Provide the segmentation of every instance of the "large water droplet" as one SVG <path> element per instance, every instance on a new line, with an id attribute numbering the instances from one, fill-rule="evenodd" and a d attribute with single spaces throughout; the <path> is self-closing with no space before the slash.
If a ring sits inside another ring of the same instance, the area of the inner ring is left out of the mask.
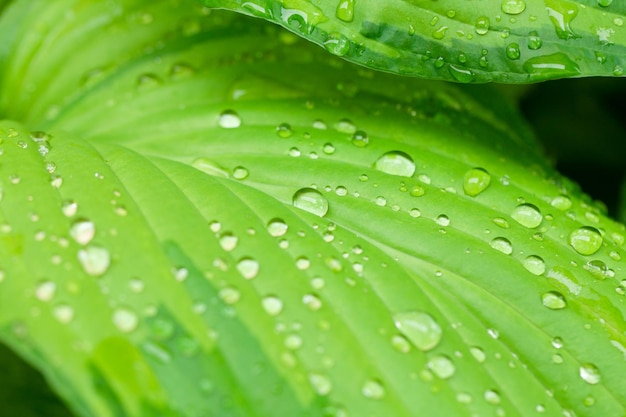
<path id="1" fill-rule="evenodd" d="M 538 276 L 543 274 L 546 270 L 546 266 L 544 261 L 540 256 L 531 255 L 523 260 L 523 265 L 527 270 L 533 274 Z"/>
<path id="2" fill-rule="evenodd" d="M 586 382 L 590 384 L 597 384 L 601 381 L 600 373 L 597 367 L 590 363 L 586 363 L 581 365 L 579 369 L 579 374 L 582 379 Z"/>
<path id="3" fill-rule="evenodd" d="M 535 206 L 531 204 L 521 204 L 514 209 L 510 216 L 520 224 L 528 228 L 536 228 L 542 223 L 543 217 L 539 209 Z"/>
<path id="4" fill-rule="evenodd" d="M 269 315 L 274 316 L 279 315 L 283 308 L 283 303 L 281 299 L 277 297 L 272 295 L 273 296 L 267 296 L 262 299 L 262 307 Z"/>
<path id="5" fill-rule="evenodd" d="M 427 351 L 432 349 L 438 345 L 442 337 L 442 329 L 432 316 L 424 312 L 412 311 L 394 314 L 393 318 L 396 328 L 414 344 L 419 349 L 423 351 Z"/>
<path id="6" fill-rule="evenodd" d="M 406 177 L 411 177 L 415 172 L 416 167 L 412 158 L 406 153 L 399 151 L 392 151 L 384 154 L 374 163 L 374 168 L 387 174 Z"/>
<path id="7" fill-rule="evenodd" d="M 220 114 L 219 118 L 218 123 L 220 127 L 229 129 L 234 128 L 238 128 L 241 124 L 241 119 L 235 111 L 231 110 L 225 110 Z"/>
<path id="8" fill-rule="evenodd" d="M 567 303 L 565 297 L 560 293 L 556 291 L 550 291 L 542 294 L 542 304 L 548 308 L 553 310 L 562 309 L 566 307 Z"/>
<path id="9" fill-rule="evenodd" d="M 239 272 L 244 278 L 249 280 L 254 278 L 258 275 L 259 269 L 259 263 L 255 259 L 248 257 L 244 257 L 238 261 L 236 267 Z"/>
<path id="10" fill-rule="evenodd" d="M 489 185 L 491 180 L 491 176 L 488 172 L 481 168 L 472 168 L 465 173 L 463 185 L 463 189 L 465 194 L 472 197 L 476 196 L 485 190 Z"/>
<path id="11" fill-rule="evenodd" d="M 93 238 L 95 234 L 95 227 L 94 223 L 88 220 L 84 219 L 80 219 L 75 221 L 72 225 L 70 229 L 70 235 L 75 241 L 81 245 L 85 245 L 90 242 Z"/>
<path id="12" fill-rule="evenodd" d="M 309 376 L 309 381 L 312 387 L 317 394 L 321 396 L 326 396 L 331 392 L 332 388 L 332 384 L 329 378 L 325 375 L 317 373 L 311 373 Z"/>
<path id="13" fill-rule="evenodd" d="M 571 27 L 571 23 L 578 13 L 578 7 L 572 3 L 564 3 L 552 1 L 547 2 L 547 7 L 548 15 L 554 27 L 558 37 L 565 40 L 572 38 L 578 38 L 579 36 L 572 31 Z"/>
<path id="14" fill-rule="evenodd" d="M 94 276 L 100 276 L 106 272 L 110 265 L 110 254 L 108 250 L 102 247 L 96 246 L 91 246 L 80 250 L 78 253 L 78 259 L 84 270 L 88 274 Z"/>
<path id="15" fill-rule="evenodd" d="M 512 15 L 516 15 L 522 13 L 526 8 L 526 4 L 524 0 L 503 0 L 501 6 L 502 12 Z"/>
<path id="16" fill-rule="evenodd" d="M 113 313 L 112 321 L 117 328 L 121 331 L 125 333 L 129 333 L 136 329 L 139 322 L 137 314 L 131 310 L 127 308 L 117 308 Z"/>
<path id="17" fill-rule="evenodd" d="M 336 11 L 336 17 L 341 20 L 345 22 L 352 22 L 354 15 L 354 4 L 355 0 L 340 0 L 337 6 Z"/>
<path id="18" fill-rule="evenodd" d="M 599 260 L 591 260 L 584 265 L 584 269 L 588 271 L 595 277 L 602 280 L 606 279 L 609 275 L 609 269 L 603 261 Z"/>
<path id="19" fill-rule="evenodd" d="M 318 191 L 312 188 L 302 188 L 293 195 L 293 206 L 316 215 L 322 217 L 328 212 L 329 207 L 326 198 Z"/>
<path id="20" fill-rule="evenodd" d="M 503 237 L 496 237 L 490 242 L 490 246 L 494 249 L 508 255 L 512 253 L 513 252 L 513 248 L 511 242 L 507 239 Z"/>
<path id="21" fill-rule="evenodd" d="M 585 226 L 573 231 L 569 236 L 569 243 L 580 255 L 591 255 L 597 252 L 602 247 L 603 239 L 599 231 L 593 227 Z"/>
<path id="22" fill-rule="evenodd" d="M 350 42 L 347 37 L 340 33 L 334 32 L 328 33 L 328 38 L 324 42 L 324 46 L 326 50 L 332 54 L 339 56 L 345 56 L 349 51 L 351 46 Z"/>
<path id="23" fill-rule="evenodd" d="M 447 356 L 443 355 L 435 355 L 427 362 L 427 366 L 435 375 L 441 379 L 447 379 L 453 376 L 456 370 L 455 366 L 451 360 Z"/>
<path id="24" fill-rule="evenodd" d="M 378 400 L 383 399 L 386 393 L 385 389 L 381 382 L 377 380 L 371 379 L 366 381 L 362 387 L 361 391 L 364 396 L 371 399 Z"/>

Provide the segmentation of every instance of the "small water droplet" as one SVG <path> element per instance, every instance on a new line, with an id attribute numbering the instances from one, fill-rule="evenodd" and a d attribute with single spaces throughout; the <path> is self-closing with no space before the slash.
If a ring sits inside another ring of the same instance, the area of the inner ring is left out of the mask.
<path id="1" fill-rule="evenodd" d="M 441 379 L 446 379 L 450 378 L 455 374 L 456 368 L 453 362 L 447 356 L 443 355 L 436 355 L 429 359 L 427 366 L 435 375 Z"/>
<path id="2" fill-rule="evenodd" d="M 95 234 L 95 227 L 94 223 L 86 219 L 77 219 L 72 225 L 69 232 L 71 237 L 79 244 L 84 246 L 90 242 L 93 238 Z"/>
<path id="3" fill-rule="evenodd" d="M 603 239 L 599 231 L 592 227 L 584 226 L 573 231 L 569 236 L 569 243 L 579 254 L 588 256 L 594 254 L 602 247 Z"/>
<path id="4" fill-rule="evenodd" d="M 392 175 L 407 177 L 411 177 L 415 172 L 415 164 L 412 158 L 406 153 L 399 151 L 392 151 L 384 154 L 374 163 L 374 168 L 382 172 Z"/>
<path id="5" fill-rule="evenodd" d="M 525 258 L 523 262 L 523 266 L 530 272 L 535 275 L 539 276 L 543 274 L 546 270 L 546 266 L 544 261 L 540 256 L 531 255 Z"/>
<path id="6" fill-rule="evenodd" d="M 499 404 L 501 400 L 499 392 L 495 390 L 486 390 L 484 394 L 484 397 L 487 402 L 491 404 Z"/>
<path id="7" fill-rule="evenodd" d="M 46 302 L 52 300 L 56 292 L 56 284 L 51 281 L 47 280 L 40 282 L 37 286 L 35 290 L 35 294 L 37 298 L 41 301 Z"/>
<path id="8" fill-rule="evenodd" d="M 258 275 L 259 269 L 259 263 L 255 259 L 248 257 L 244 257 L 238 261 L 236 267 L 239 272 L 244 278 L 249 280 L 254 278 Z"/>
<path id="9" fill-rule="evenodd" d="M 472 168 L 465 173 L 463 185 L 463 189 L 465 194 L 469 196 L 474 197 L 481 193 L 489 186 L 491 179 L 490 174 L 485 170 L 481 168 Z"/>
<path id="10" fill-rule="evenodd" d="M 341 20 L 345 22 L 352 22 L 354 17 L 354 4 L 355 0 L 340 0 L 337 6 L 336 11 L 336 17 Z"/>
<path id="11" fill-rule="evenodd" d="M 56 319 L 62 324 L 66 324 L 70 323 L 73 319 L 75 314 L 74 309 L 70 306 L 66 304 L 58 304 L 53 310 L 53 314 Z"/>
<path id="12" fill-rule="evenodd" d="M 520 47 L 519 49 L 519 44 L 515 43 L 511 43 L 506 46 L 506 55 L 509 59 L 513 60 L 516 60 L 520 58 L 521 54 Z"/>
<path id="13" fill-rule="evenodd" d="M 310 310 L 315 311 L 319 310 L 322 306 L 322 303 L 318 296 L 314 294 L 307 294 L 303 296 L 302 300 L 303 304 L 307 306 Z"/>
<path id="14" fill-rule="evenodd" d="M 326 40 L 323 44 L 326 50 L 332 54 L 339 56 L 344 56 L 350 51 L 351 45 L 349 39 L 342 34 L 337 32 L 330 32 Z"/>
<path id="15" fill-rule="evenodd" d="M 286 123 L 281 123 L 281 124 L 277 126 L 276 131 L 277 135 L 281 138 L 288 138 L 292 136 L 293 134 L 292 128 L 291 128 L 290 124 Z"/>
<path id="16" fill-rule="evenodd" d="M 600 373 L 597 367 L 590 363 L 586 363 L 581 365 L 579 369 L 579 374 L 582 379 L 589 384 L 595 385 L 599 383 L 601 379 Z"/>
<path id="17" fill-rule="evenodd" d="M 398 351 L 402 353 L 408 353 L 411 349 L 409 341 L 403 336 L 399 335 L 394 335 L 391 339 L 391 343 L 394 348 Z"/>
<path id="18" fill-rule="evenodd" d="M 477 34 L 481 35 L 485 35 L 488 31 L 490 26 L 490 22 L 489 18 L 485 16 L 481 16 L 476 20 L 475 25 L 475 30 Z"/>
<path id="19" fill-rule="evenodd" d="M 444 227 L 446 227 L 450 225 L 450 220 L 448 216 L 444 214 L 440 214 L 436 219 L 436 223 L 441 226 Z"/>
<path id="20" fill-rule="evenodd" d="M 220 127 L 228 129 L 236 128 L 240 127 L 241 123 L 241 119 L 235 111 L 231 110 L 224 110 L 219 116 L 218 123 Z"/>
<path id="21" fill-rule="evenodd" d="M 513 252 L 513 248 L 511 242 L 507 239 L 503 237 L 496 237 L 490 242 L 490 246 L 494 249 L 499 251 L 505 254 L 509 255 Z"/>
<path id="22" fill-rule="evenodd" d="M 269 315 L 274 316 L 279 315 L 283 308 L 283 303 L 281 299 L 277 297 L 272 295 L 273 296 L 267 296 L 262 299 L 262 307 Z"/>
<path id="23" fill-rule="evenodd" d="M 268 222 L 267 229 L 270 235 L 274 237 L 279 237 L 285 235 L 288 229 L 288 226 L 283 219 L 277 218 L 273 218 Z"/>
<path id="24" fill-rule="evenodd" d="M 486 355 L 482 348 L 474 346 L 475 347 L 470 347 L 470 352 L 475 359 L 480 363 L 484 363 L 486 359 Z"/>
<path id="25" fill-rule="evenodd" d="M 501 6 L 501 10 L 505 13 L 512 15 L 516 15 L 522 13 L 526 8 L 526 4 L 524 0 L 503 0 Z"/>
<path id="26" fill-rule="evenodd" d="M 78 207 L 78 205 L 75 201 L 71 200 L 66 200 L 63 204 L 62 206 L 62 210 L 63 214 L 67 217 L 71 217 L 75 215 L 77 211 Z"/>
<path id="27" fill-rule="evenodd" d="M 242 180 L 247 178 L 249 176 L 249 172 L 248 169 L 242 166 L 238 166 L 234 168 L 233 173 L 233 178 L 238 180 Z"/>
<path id="28" fill-rule="evenodd" d="M 536 50 L 540 49 L 542 45 L 542 41 L 540 37 L 536 31 L 531 31 L 528 36 L 527 41 L 527 47 L 531 50 Z"/>
<path id="29" fill-rule="evenodd" d="M 309 268 L 311 263 L 310 260 L 305 257 L 301 257 L 297 258 L 295 263 L 296 267 L 300 270 L 305 270 Z"/>
<path id="30" fill-rule="evenodd" d="M 382 399 L 386 394 L 385 388 L 380 381 L 373 379 L 368 379 L 364 384 L 361 389 L 361 393 L 367 398 L 378 400 Z"/>
<path id="31" fill-rule="evenodd" d="M 138 325 L 139 321 L 137 314 L 131 310 L 127 308 L 117 308 L 113 313 L 112 319 L 114 324 L 120 331 L 125 333 L 129 333 L 136 329 Z"/>
<path id="32" fill-rule="evenodd" d="M 332 384 L 329 378 L 325 375 L 317 373 L 311 373 L 308 378 L 312 388 L 318 395 L 322 396 L 326 396 L 331 392 L 332 388 Z"/>
<path id="33" fill-rule="evenodd" d="M 292 350 L 296 350 L 300 348 L 303 344 L 303 342 L 302 338 L 298 335 L 293 334 L 288 336 L 284 339 L 284 344 L 287 349 Z"/>
<path id="34" fill-rule="evenodd" d="M 562 211 L 568 210 L 572 205 L 572 203 L 569 197 L 562 195 L 553 198 L 551 202 L 551 205 L 556 208 Z"/>
<path id="35" fill-rule="evenodd" d="M 542 294 L 542 304 L 548 308 L 553 310 L 562 309 L 566 307 L 567 303 L 565 297 L 560 293 L 556 291 L 550 291 Z"/>
<path id="36" fill-rule="evenodd" d="M 229 232 L 225 232 L 220 235 L 219 242 L 223 250 L 227 251 L 231 251 L 235 249 L 237 245 L 238 241 L 238 238 L 233 233 Z"/>
<path id="37" fill-rule="evenodd" d="M 232 287 L 225 287 L 221 289 L 220 289 L 218 294 L 220 298 L 221 298 L 223 302 L 229 305 L 232 305 L 238 302 L 240 298 L 240 293 L 236 288 Z"/>
<path id="38" fill-rule="evenodd" d="M 579 36 L 573 32 L 570 25 L 578 13 L 578 7 L 572 3 L 564 3 L 550 2 L 546 8 L 549 17 L 554 27 L 558 37 L 561 39 L 566 40 L 573 38 L 579 38 Z"/>
<path id="39" fill-rule="evenodd" d="M 293 206 L 316 215 L 322 217 L 328 212 L 329 207 L 326 198 L 318 191 L 309 187 L 298 190 L 293 196 Z"/>
<path id="40" fill-rule="evenodd" d="M 335 124 L 335 128 L 338 132 L 348 134 L 354 134 L 356 131 L 356 127 L 354 123 L 350 120 L 348 119 L 341 119 Z"/>
<path id="41" fill-rule="evenodd" d="M 609 274 L 609 269 L 603 261 L 599 260 L 592 260 L 587 262 L 583 267 L 588 271 L 595 277 L 599 279 L 603 280 L 607 278 Z"/>
<path id="42" fill-rule="evenodd" d="M 449 66 L 449 71 L 456 81 L 463 83 L 470 83 L 474 78 L 474 73 L 471 69 L 451 64 Z M 466 58 L 464 58 L 464 55 L 459 56 L 459 61 L 466 61 Z"/>
<path id="43" fill-rule="evenodd" d="M 208 158 L 203 157 L 199 157 L 192 161 L 192 167 L 193 167 L 210 175 L 217 176 L 225 178 L 229 178 L 229 172 L 214 161 Z"/>
<path id="44" fill-rule="evenodd" d="M 360 130 L 355 132 L 354 133 L 351 140 L 352 144 L 358 147 L 363 147 L 367 146 L 369 142 L 369 138 L 366 132 Z"/>
<path id="45" fill-rule="evenodd" d="M 136 86 L 138 91 L 146 91 L 157 87 L 163 83 L 160 78 L 154 74 L 147 73 L 145 74 L 141 74 L 137 79 Z"/>
<path id="46" fill-rule="evenodd" d="M 412 311 L 394 314 L 393 318 L 396 328 L 414 344 L 420 351 L 427 351 L 433 349 L 440 343 L 442 336 L 442 329 L 432 316 L 424 312 Z"/>
<path id="47" fill-rule="evenodd" d="M 536 228 L 542 223 L 543 217 L 539 209 L 535 206 L 531 204 L 526 203 L 518 206 L 512 211 L 511 217 L 524 227 L 531 228 Z"/>
<path id="48" fill-rule="evenodd" d="M 99 246 L 91 246 L 80 250 L 78 253 L 78 259 L 84 270 L 88 274 L 92 276 L 99 276 L 104 274 L 108 269 L 110 265 L 110 254 L 108 250 Z"/>

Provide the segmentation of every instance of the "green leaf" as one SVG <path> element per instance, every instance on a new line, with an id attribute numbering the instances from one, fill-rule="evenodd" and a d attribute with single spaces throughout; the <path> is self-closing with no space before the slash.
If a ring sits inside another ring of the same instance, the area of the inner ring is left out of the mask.
<path id="1" fill-rule="evenodd" d="M 624 227 L 606 218 L 604 211 L 548 165 L 525 124 L 490 88 L 460 86 L 402 78 L 357 68 L 263 22 L 168 1 L 123 1 L 115 8 L 109 2 L 39 1 L 14 1 L 0 20 L 0 34 L 12 40 L 2 56 L 2 115 L 21 121 L 0 123 L 0 339 L 42 371 L 78 416 L 393 416 L 552 415 L 622 416 L 626 400 L 622 385 L 625 370 Z"/>
<path id="2" fill-rule="evenodd" d="M 497 0 L 477 3 L 463 0 L 444 1 L 420 0 L 315 0 L 201 0 L 206 6 L 230 9 L 272 21 L 310 40 L 336 55 L 368 67 L 400 74 L 467 83 L 482 83 L 492 81 L 507 83 L 526 83 L 565 77 L 606 76 L 623 76 L 626 60 L 626 3 L 609 0 Z"/>

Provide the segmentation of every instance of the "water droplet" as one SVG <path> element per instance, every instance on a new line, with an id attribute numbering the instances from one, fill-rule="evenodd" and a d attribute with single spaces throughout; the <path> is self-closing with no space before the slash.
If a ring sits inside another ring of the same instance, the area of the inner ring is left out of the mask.
<path id="1" fill-rule="evenodd" d="M 88 220 L 84 219 L 79 219 L 74 222 L 71 227 L 69 232 L 71 237 L 79 244 L 84 246 L 90 242 L 93 238 L 95 234 L 95 227 L 94 223 Z"/>
<path id="2" fill-rule="evenodd" d="M 449 71 L 456 81 L 463 83 L 470 83 L 474 78 L 474 74 L 471 69 L 451 64 L 449 66 Z"/>
<path id="3" fill-rule="evenodd" d="M 403 336 L 399 335 L 394 335 L 391 339 L 391 343 L 394 348 L 398 351 L 402 353 L 408 353 L 411 349 L 409 341 Z"/>
<path id="4" fill-rule="evenodd" d="M 472 403 L 472 396 L 469 394 L 464 392 L 460 392 L 456 394 L 456 399 L 459 403 L 464 404 L 468 404 Z"/>
<path id="5" fill-rule="evenodd" d="M 63 204 L 62 206 L 62 210 L 63 214 L 67 217 L 71 217 L 75 215 L 77 211 L 78 207 L 78 205 L 75 201 L 71 200 L 66 200 Z"/>
<path id="6" fill-rule="evenodd" d="M 377 380 L 371 379 L 366 381 L 362 387 L 361 391 L 364 397 L 372 399 L 377 400 L 383 399 L 386 393 L 385 389 L 381 382 Z"/>
<path id="7" fill-rule="evenodd" d="M 332 388 L 332 383 L 328 377 L 322 374 L 316 373 L 311 373 L 309 376 L 309 382 L 316 393 L 321 396 L 326 396 L 331 392 Z"/>
<path id="8" fill-rule="evenodd" d="M 279 237 L 285 235 L 288 229 L 288 226 L 283 219 L 277 218 L 273 218 L 268 222 L 267 229 L 270 235 L 274 237 Z"/>
<path id="9" fill-rule="evenodd" d="M 515 43 L 511 43 L 506 46 L 506 55 L 509 59 L 513 60 L 516 60 L 520 58 L 521 54 L 520 47 L 519 49 L 519 44 Z"/>
<path id="10" fill-rule="evenodd" d="M 78 253 L 78 259 L 84 270 L 88 274 L 92 276 L 99 276 L 104 274 L 110 266 L 110 254 L 108 250 L 99 246 L 92 246 L 82 249 Z"/>
<path id="11" fill-rule="evenodd" d="M 522 13 L 526 8 L 526 4 L 524 0 L 503 0 L 501 6 L 502 12 L 512 15 L 516 15 Z"/>
<path id="12" fill-rule="evenodd" d="M 420 197 L 424 195 L 425 193 L 425 189 L 422 187 L 418 185 L 416 185 L 411 189 L 410 194 L 411 196 L 416 197 Z"/>
<path id="13" fill-rule="evenodd" d="M 129 333 L 136 329 L 138 325 L 139 321 L 138 316 L 131 310 L 127 308 L 118 308 L 114 311 L 112 319 L 115 326 L 121 331 L 125 333 Z"/>
<path id="14" fill-rule="evenodd" d="M 562 195 L 561 196 L 557 196 L 552 199 L 551 204 L 551 205 L 559 210 L 564 211 L 569 209 L 572 205 L 572 203 L 569 197 Z"/>
<path id="15" fill-rule="evenodd" d="M 485 16 L 481 16 L 476 20 L 475 25 L 475 30 L 477 34 L 481 35 L 485 35 L 488 31 L 490 26 L 490 22 L 489 18 Z"/>
<path id="16" fill-rule="evenodd" d="M 238 241 L 238 238 L 233 233 L 229 232 L 226 232 L 222 233 L 219 239 L 220 246 L 221 246 L 223 250 L 227 251 L 231 251 L 234 250 L 237 245 Z"/>
<path id="17" fill-rule="evenodd" d="M 56 319 L 62 324 L 66 324 L 70 323 L 73 319 L 75 314 L 74 309 L 70 306 L 66 304 L 58 304 L 53 310 L 53 314 Z"/>
<path id="18" fill-rule="evenodd" d="M 233 178 L 237 179 L 238 180 L 242 180 L 248 177 L 249 173 L 248 169 L 242 166 L 238 166 L 234 168 L 233 173 Z"/>
<path id="19" fill-rule="evenodd" d="M 322 217 L 328 212 L 329 207 L 326 198 L 318 191 L 312 188 L 302 188 L 293 195 L 293 206 L 316 215 Z"/>
<path id="20" fill-rule="evenodd" d="M 302 338 L 298 335 L 293 334 L 286 337 L 284 343 L 285 347 L 290 350 L 296 350 L 300 348 L 302 346 L 303 342 Z"/>
<path id="21" fill-rule="evenodd" d="M 141 74 L 137 79 L 136 87 L 140 91 L 146 91 L 157 87 L 163 83 L 160 78 L 154 74 L 147 73 L 145 74 Z"/>
<path id="22" fill-rule="evenodd" d="M 299 257 L 296 261 L 295 263 L 296 267 L 300 270 L 305 270 L 309 268 L 311 263 L 310 260 L 305 257 Z"/>
<path id="23" fill-rule="evenodd" d="M 536 50 L 540 49 L 542 45 L 542 41 L 537 32 L 535 31 L 531 31 L 528 36 L 527 41 L 527 47 L 531 50 Z"/>
<path id="24" fill-rule="evenodd" d="M 450 222 L 450 220 L 448 216 L 444 214 L 440 214 L 436 219 L 436 223 L 441 226 L 444 227 L 445 227 L 449 226 Z"/>
<path id="25" fill-rule="evenodd" d="M 335 128 L 338 132 L 348 134 L 354 134 L 356 131 L 356 127 L 354 123 L 350 120 L 348 119 L 341 119 L 335 124 Z"/>
<path id="26" fill-rule="evenodd" d="M 538 276 L 543 274 L 546 270 L 546 266 L 544 261 L 540 256 L 531 255 L 523 260 L 523 265 L 527 270 L 533 274 Z"/>
<path id="27" fill-rule="evenodd" d="M 496 237 L 490 242 L 490 246 L 494 249 L 495 249 L 503 253 L 508 255 L 512 253 L 513 252 L 513 248 L 511 242 L 507 239 L 503 237 Z"/>
<path id="28" fill-rule="evenodd" d="M 609 274 L 609 269 L 603 261 L 599 260 L 592 260 L 587 262 L 583 267 L 588 271 L 595 277 L 599 279 L 603 280 L 607 278 Z"/>
<path id="29" fill-rule="evenodd" d="M 132 278 L 129 282 L 129 288 L 135 293 L 142 293 L 145 287 L 145 284 L 141 279 L 137 278 Z"/>
<path id="30" fill-rule="evenodd" d="M 531 228 L 536 228 L 542 223 L 543 217 L 539 209 L 535 205 L 525 203 L 518 206 L 512 211 L 511 217 L 524 227 Z"/>
<path id="31" fill-rule="evenodd" d="M 437 40 L 442 40 L 445 36 L 445 34 L 448 29 L 448 27 L 446 26 L 442 26 L 431 33 L 432 37 Z"/>
<path id="32" fill-rule="evenodd" d="M 281 124 L 277 126 L 276 130 L 277 134 L 280 138 L 288 138 L 292 136 L 293 132 L 291 126 L 287 123 L 281 123 Z"/>
<path id="33" fill-rule="evenodd" d="M 560 293 L 556 291 L 550 291 L 542 294 L 542 301 L 543 305 L 549 308 L 554 310 L 561 309 L 565 308 L 567 304 L 565 297 Z"/>
<path id="34" fill-rule="evenodd" d="M 564 40 L 567 40 L 571 38 L 579 38 L 579 36 L 573 32 L 570 26 L 572 21 L 578 15 L 578 7 L 572 3 L 559 3 L 551 1 L 546 8 L 549 17 L 554 27 L 558 37 Z"/>
<path id="35" fill-rule="evenodd" d="M 569 236 L 569 243 L 580 255 L 591 255 L 597 252 L 602 247 L 603 239 L 599 231 L 593 227 L 585 226 L 573 231 Z"/>
<path id="36" fill-rule="evenodd" d="M 447 379 L 453 376 L 456 370 L 454 363 L 445 355 L 436 355 L 431 358 L 427 363 L 427 367 L 438 377 L 441 379 Z"/>
<path id="37" fill-rule="evenodd" d="M 613 1 L 614 0 L 597 0 L 599 6 L 606 7 L 610 6 Z"/>
<path id="38" fill-rule="evenodd" d="M 566 55 L 562 53 L 554 53 L 554 54 L 538 56 L 528 59 L 523 65 L 524 70 L 528 73 L 544 77 L 553 76 L 564 76 L 569 74 L 574 75 L 582 73 L 577 63 L 573 61 Z"/>
<path id="39" fill-rule="evenodd" d="M 442 329 L 432 316 L 424 312 L 411 311 L 394 314 L 393 318 L 396 328 L 414 344 L 420 351 L 427 351 L 432 349 L 440 343 L 442 336 Z"/>
<path id="40" fill-rule="evenodd" d="M 283 303 L 281 299 L 275 296 L 267 296 L 262 299 L 262 307 L 269 315 L 274 316 L 279 315 L 283 308 Z"/>
<path id="41" fill-rule="evenodd" d="M 463 189 L 465 194 L 469 196 L 474 197 L 481 193 L 489 186 L 491 179 L 490 174 L 485 170 L 481 168 L 472 168 L 465 173 L 463 185 Z"/>
<path id="42" fill-rule="evenodd" d="M 249 280 L 254 278 L 258 275 L 259 267 L 259 262 L 249 257 L 244 257 L 238 261 L 236 267 L 239 272 L 244 278 Z"/>
<path id="43" fill-rule="evenodd" d="M 192 161 L 192 167 L 193 167 L 210 175 L 217 176 L 225 178 L 229 178 L 229 172 L 214 161 L 208 158 L 203 157 L 199 157 Z"/>
<path id="44" fill-rule="evenodd" d="M 484 351 L 479 347 L 473 346 L 475 347 L 470 347 L 470 352 L 475 359 L 480 363 L 484 363 L 486 359 L 486 355 Z"/>
<path id="45" fill-rule="evenodd" d="M 503 218 L 499 217 L 497 217 L 493 219 L 491 221 L 499 227 L 504 229 L 508 229 L 510 226 L 507 220 Z"/>
<path id="46" fill-rule="evenodd" d="M 376 205 L 383 207 L 386 206 L 387 202 L 386 198 L 383 196 L 377 196 L 375 200 Z"/>
<path id="47" fill-rule="evenodd" d="M 352 144 L 358 147 L 363 147 L 367 146 L 369 142 L 369 138 L 366 132 L 360 130 L 355 132 L 354 133 L 351 140 Z"/>
<path id="48" fill-rule="evenodd" d="M 340 0 L 337 6 L 336 11 L 336 17 L 341 20 L 345 22 L 352 22 L 354 15 L 354 4 L 355 0 Z"/>
<path id="49" fill-rule="evenodd" d="M 328 33 L 328 37 L 324 43 L 324 46 L 327 51 L 337 56 L 345 56 L 349 51 L 351 47 L 350 41 L 343 34 L 335 32 Z"/>
<path id="50" fill-rule="evenodd" d="M 189 274 L 189 272 L 187 268 L 183 267 L 179 267 L 177 268 L 172 268 L 171 272 L 175 280 L 179 282 L 182 282 L 186 280 Z"/>
<path id="51" fill-rule="evenodd" d="M 590 363 L 586 363 L 581 365 L 579 369 L 579 374 L 582 379 L 586 382 L 590 384 L 598 384 L 601 378 L 600 373 L 597 367 Z"/>
<path id="52" fill-rule="evenodd" d="M 322 306 L 322 303 L 318 296 L 314 294 L 307 294 L 303 296 L 302 300 L 303 304 L 307 306 L 310 310 L 315 311 L 319 310 Z"/>
<path id="53" fill-rule="evenodd" d="M 499 404 L 501 400 L 500 395 L 497 390 L 486 390 L 484 394 L 484 397 L 487 402 L 491 404 Z"/>
<path id="54" fill-rule="evenodd" d="M 46 302 L 52 300 L 56 292 L 56 285 L 54 282 L 45 280 L 39 283 L 35 290 L 35 294 L 37 298 L 41 301 Z"/>
<path id="55" fill-rule="evenodd" d="M 415 164 L 412 158 L 406 153 L 399 151 L 392 151 L 384 154 L 374 163 L 374 168 L 387 174 L 406 177 L 411 177 L 415 172 Z"/>
<path id="56" fill-rule="evenodd" d="M 239 116 L 235 111 L 231 110 L 225 110 L 220 114 L 218 122 L 219 126 L 226 129 L 237 128 L 241 125 L 241 120 Z"/>
<path id="57" fill-rule="evenodd" d="M 218 294 L 220 298 L 221 298 L 223 302 L 229 305 L 232 305 L 238 302 L 240 298 L 240 293 L 236 288 L 232 287 L 225 287 L 221 289 L 220 289 Z"/>

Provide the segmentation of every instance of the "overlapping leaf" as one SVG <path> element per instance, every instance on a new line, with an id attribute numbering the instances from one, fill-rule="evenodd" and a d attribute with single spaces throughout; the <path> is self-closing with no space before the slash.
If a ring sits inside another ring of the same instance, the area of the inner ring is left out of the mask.
<path id="1" fill-rule="evenodd" d="M 357 63 L 377 69 L 402 74 L 461 82 L 487 82 L 524 83 L 556 78 L 590 76 L 622 76 L 624 72 L 626 48 L 626 7 L 622 2 L 609 0 L 498 0 L 478 2 L 459 0 L 440 2 L 429 0 L 404 1 L 352 0 L 252 0 L 200 0 L 210 7 L 227 8 L 273 21 L 324 47 L 330 52 Z"/>
<path id="2" fill-rule="evenodd" d="M 622 385 L 626 339 L 622 253 L 625 231 L 545 163 L 523 123 L 489 90 L 402 79 L 353 67 L 290 35 L 251 20 L 168 1 L 79 2 L 67 0 L 48 7 L 44 1 L 18 1 L 5 11 L 0 27 L 12 46 L 2 52 L 2 115 L 25 123 L 2 122 L 0 265 L 0 338 L 42 370 L 78 415 L 123 416 L 386 416 L 557 415 L 622 416 L 626 400 Z"/>

